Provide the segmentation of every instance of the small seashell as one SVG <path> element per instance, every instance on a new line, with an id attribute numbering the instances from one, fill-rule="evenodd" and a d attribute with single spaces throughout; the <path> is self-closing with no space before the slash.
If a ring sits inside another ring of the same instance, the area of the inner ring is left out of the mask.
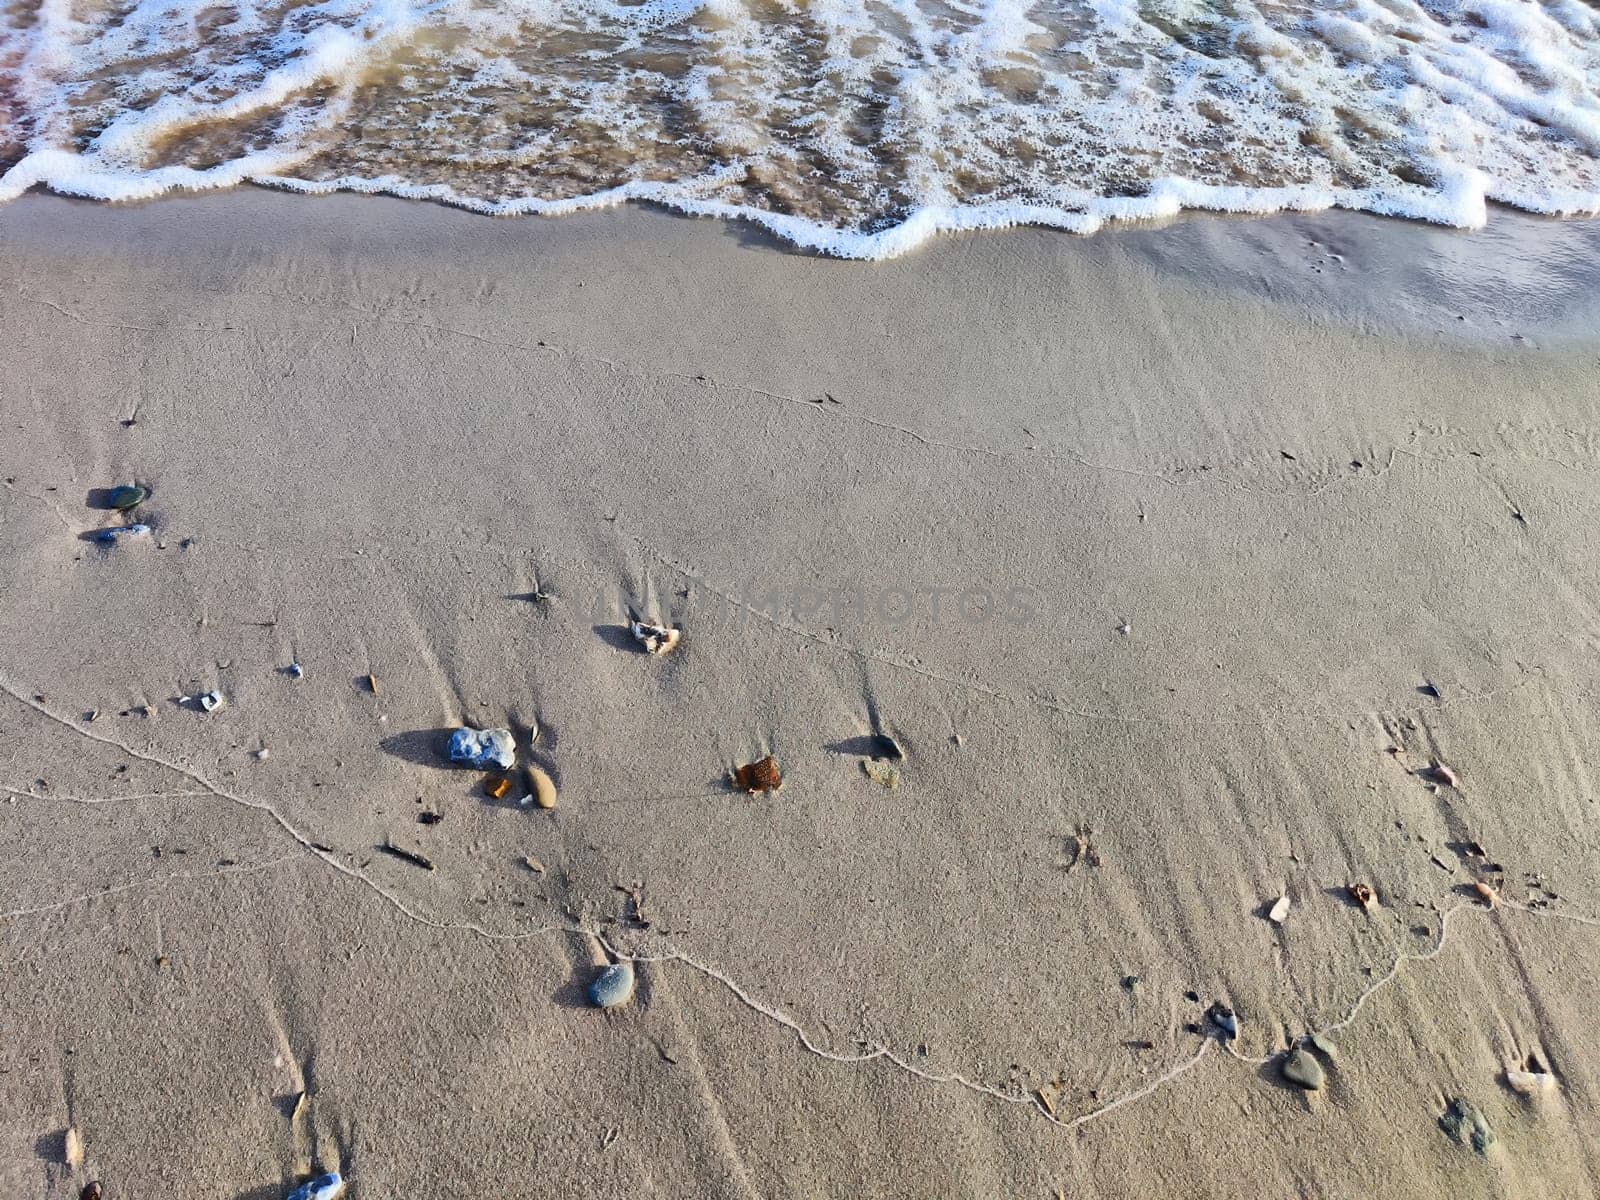
<path id="1" fill-rule="evenodd" d="M 202 710 L 208 713 L 216 711 L 226 704 L 226 699 L 220 692 L 212 690 L 197 696 L 198 703 Z"/>
<path id="2" fill-rule="evenodd" d="M 1269 920 L 1275 924 L 1282 926 L 1290 910 L 1292 900 L 1285 894 L 1279 898 L 1272 906 L 1268 914 Z"/>
<path id="3" fill-rule="evenodd" d="M 524 804 L 529 799 L 542 810 L 555 810 L 558 806 L 558 795 L 556 786 L 549 774 L 537 765 L 531 764 L 524 769 L 531 796 L 525 798 Z"/>
<path id="4" fill-rule="evenodd" d="M 632 963 L 627 960 L 607 966 L 590 985 L 587 995 L 594 1006 L 604 1009 L 616 1008 L 626 1004 L 632 997 L 635 985 L 635 971 Z"/>
<path id="5" fill-rule="evenodd" d="M 509 792 L 511 787 L 510 781 L 505 775 L 486 779 L 483 786 L 484 793 L 495 800 L 504 798 Z"/>
<path id="6" fill-rule="evenodd" d="M 379 693 L 379 683 L 374 673 L 368 673 L 365 680 L 368 689 L 371 694 L 376 695 Z"/>
<path id="7" fill-rule="evenodd" d="M 531 856 L 523 856 L 522 862 L 528 870 L 541 875 L 545 873 L 546 869 L 543 863 Z"/>
<path id="8" fill-rule="evenodd" d="M 83 1187 L 79 1194 L 79 1200 L 103 1200 L 103 1188 L 98 1180 L 90 1182 Z"/>
<path id="9" fill-rule="evenodd" d="M 1349 885 L 1348 892 L 1353 901 L 1357 903 L 1364 910 L 1369 912 L 1379 904 L 1376 894 L 1371 887 L 1363 883 Z"/>
<path id="10" fill-rule="evenodd" d="M 1498 893 L 1494 888 L 1480 881 L 1474 881 L 1473 890 L 1484 903 L 1485 907 L 1492 909 L 1496 908 L 1498 904 Z"/>
<path id="11" fill-rule="evenodd" d="M 64 1139 L 64 1160 L 69 1169 L 76 1171 L 82 1167 L 85 1156 L 85 1150 L 82 1137 L 77 1128 L 74 1126 L 67 1129 Z"/>
<path id="12" fill-rule="evenodd" d="M 754 762 L 738 767 L 734 772 L 734 783 L 739 789 L 751 794 L 758 792 L 770 792 L 778 790 L 782 784 L 782 775 L 776 759 L 770 754 Z"/>
<path id="13" fill-rule="evenodd" d="M 892 790 L 898 788 L 900 781 L 900 770 L 892 764 L 875 760 L 863 760 L 861 766 L 863 771 L 869 779 L 887 789 Z"/>
<path id="14" fill-rule="evenodd" d="M 1535 1097 L 1553 1089 L 1555 1085 L 1555 1077 L 1548 1072 L 1536 1071 L 1526 1071 L 1508 1068 L 1504 1074 L 1508 1086 L 1520 1095 L 1527 1097 Z"/>
<path id="15" fill-rule="evenodd" d="M 452 734 L 448 748 L 448 757 L 453 762 L 460 763 L 482 770 L 510 770 L 515 764 L 516 753 L 514 736 L 508 729 L 479 730 L 461 727 Z"/>
<path id="16" fill-rule="evenodd" d="M 668 654 L 674 649 L 681 639 L 681 630 L 634 620 L 630 624 L 630 630 L 635 639 L 640 642 L 648 653 L 658 656 Z"/>
<path id="17" fill-rule="evenodd" d="M 148 490 L 142 486 L 126 484 L 112 488 L 106 495 L 106 503 L 109 508 L 120 511 L 127 511 L 142 503 L 148 496 Z"/>
<path id="18" fill-rule="evenodd" d="M 291 1192 L 285 1200 L 333 1200 L 343 1191 L 344 1183 L 339 1173 L 335 1171 L 317 1177 L 302 1184 Z"/>
<path id="19" fill-rule="evenodd" d="M 1229 1040 L 1237 1038 L 1239 1030 L 1237 1014 L 1225 1002 L 1217 1001 L 1210 1008 L 1207 1013 L 1207 1017 L 1222 1033 Z"/>
<path id="20" fill-rule="evenodd" d="M 1431 770 L 1435 778 L 1440 782 L 1453 789 L 1459 790 L 1460 784 L 1458 775 L 1448 766 L 1436 759 L 1432 764 Z"/>
<path id="21" fill-rule="evenodd" d="M 254 757 L 259 761 L 266 761 L 270 756 L 270 749 L 266 747 L 261 747 L 254 753 Z"/>

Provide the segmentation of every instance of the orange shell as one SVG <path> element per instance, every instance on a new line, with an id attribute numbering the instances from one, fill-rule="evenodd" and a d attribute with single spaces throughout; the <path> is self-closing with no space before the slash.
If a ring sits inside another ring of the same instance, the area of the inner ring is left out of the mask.
<path id="1" fill-rule="evenodd" d="M 738 767 L 734 774 L 736 786 L 747 793 L 770 792 L 779 789 L 782 784 L 782 776 L 776 759 L 769 755 L 753 763 Z"/>
<path id="2" fill-rule="evenodd" d="M 493 799 L 502 799 L 507 795 L 511 786 L 509 779 L 503 776 L 487 779 L 484 784 L 484 792 Z"/>

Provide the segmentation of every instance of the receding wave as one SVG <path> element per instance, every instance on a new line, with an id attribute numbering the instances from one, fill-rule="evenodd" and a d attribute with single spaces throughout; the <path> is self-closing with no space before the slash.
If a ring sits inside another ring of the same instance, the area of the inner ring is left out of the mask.
<path id="1" fill-rule="evenodd" d="M 1108 219 L 1162 216 L 1187 207 L 1252 212 L 1343 206 L 1467 227 L 1483 224 L 1490 199 L 1544 214 L 1600 212 L 1600 11 L 1578 0 L 1268 2 L 792 0 L 495 0 L 347 0 L 217 3 L 211 0 L 4 0 L 0 39 L 0 200 L 34 187 L 114 201 L 254 181 L 311 192 L 348 189 L 431 198 L 494 214 L 554 213 L 641 198 L 695 213 L 749 218 L 798 243 L 854 258 L 897 254 L 939 230 L 1036 223 L 1090 233 Z"/>

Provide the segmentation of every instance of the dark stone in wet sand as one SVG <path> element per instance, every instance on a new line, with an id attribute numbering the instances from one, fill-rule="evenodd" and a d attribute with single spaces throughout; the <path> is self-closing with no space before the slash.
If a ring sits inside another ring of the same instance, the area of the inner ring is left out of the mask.
<path id="1" fill-rule="evenodd" d="M 1469 1145 L 1480 1154 L 1485 1154 L 1497 1139 L 1481 1112 L 1463 1098 L 1452 1099 L 1449 1107 L 1439 1121 L 1441 1128 L 1453 1139 L 1462 1145 Z"/>
<path id="2" fill-rule="evenodd" d="M 148 497 L 148 490 L 138 485 L 119 485 L 106 493 L 106 503 L 110 509 L 124 511 L 134 508 Z"/>

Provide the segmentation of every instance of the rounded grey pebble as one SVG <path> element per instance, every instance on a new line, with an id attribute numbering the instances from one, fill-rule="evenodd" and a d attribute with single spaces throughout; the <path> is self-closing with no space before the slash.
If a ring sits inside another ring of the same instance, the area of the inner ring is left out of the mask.
<path id="1" fill-rule="evenodd" d="M 591 983 L 588 993 L 590 1001 L 594 1006 L 604 1009 L 620 1007 L 631 999 L 635 986 L 635 971 L 631 962 L 624 961 L 610 965 Z"/>
<path id="2" fill-rule="evenodd" d="M 1324 1076 L 1323 1068 L 1313 1055 L 1300 1045 L 1296 1045 L 1285 1057 L 1282 1067 L 1282 1072 L 1286 1080 L 1306 1090 L 1317 1090 L 1322 1087 Z"/>
<path id="3" fill-rule="evenodd" d="M 1327 1035 L 1320 1033 L 1313 1033 L 1308 1035 L 1307 1042 L 1312 1050 L 1331 1060 L 1337 1057 L 1337 1046 Z"/>

